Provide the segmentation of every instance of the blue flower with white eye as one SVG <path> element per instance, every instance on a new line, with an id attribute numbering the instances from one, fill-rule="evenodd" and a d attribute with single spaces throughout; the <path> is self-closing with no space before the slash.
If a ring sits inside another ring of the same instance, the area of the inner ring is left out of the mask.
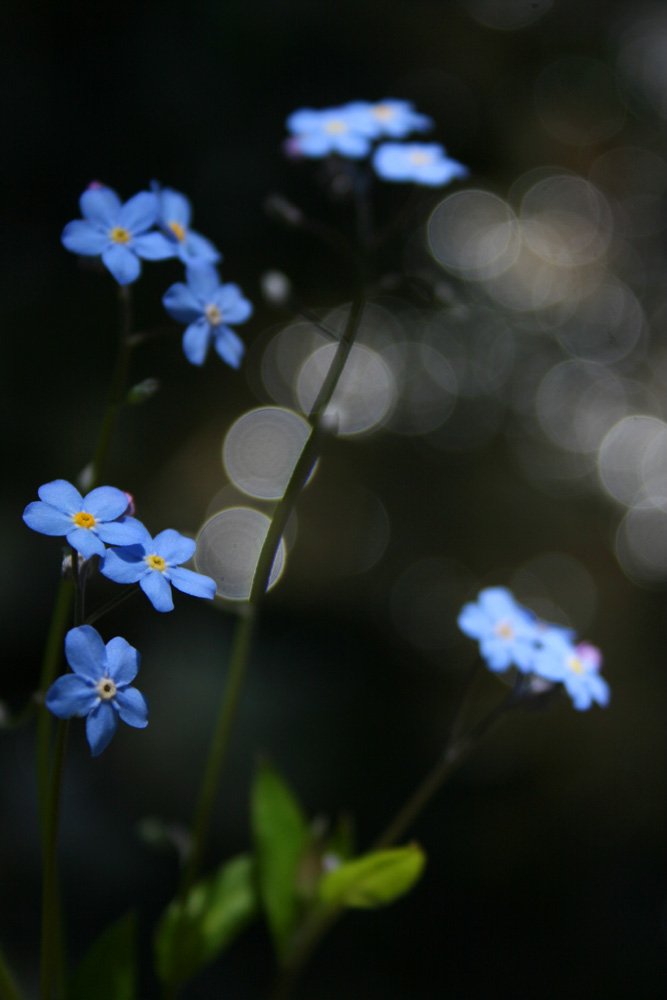
<path id="1" fill-rule="evenodd" d="M 366 156 L 370 149 L 371 139 L 375 133 L 375 126 L 371 119 L 360 114 L 350 113 L 346 106 L 321 110 L 306 108 L 295 111 L 286 119 L 286 127 L 294 138 L 289 141 L 289 148 L 306 157 L 313 158 L 321 158 L 334 153 L 347 158 L 357 159 Z"/>
<path id="2" fill-rule="evenodd" d="M 210 241 L 190 228 L 192 209 L 189 199 L 184 195 L 169 188 L 161 188 L 153 181 L 152 188 L 158 197 L 159 207 L 158 225 L 173 245 L 176 254 L 185 265 L 196 259 L 216 264 L 223 257 Z"/>
<path id="3" fill-rule="evenodd" d="M 608 684 L 598 673 L 602 664 L 602 654 L 598 648 L 588 643 L 575 644 L 574 639 L 563 630 L 556 627 L 548 628 L 542 632 L 540 639 L 541 644 L 535 656 L 534 671 L 537 676 L 549 681 L 562 683 L 573 702 L 574 708 L 578 710 L 587 710 L 595 702 L 604 707 L 610 701 L 610 690 Z"/>
<path id="4" fill-rule="evenodd" d="M 118 545 L 130 545 L 141 540 L 146 530 L 140 522 L 131 517 L 125 516 L 128 509 L 128 495 L 117 488 L 105 486 L 95 488 L 83 497 L 73 485 L 64 480 L 56 480 L 41 486 L 38 490 L 40 500 L 27 505 L 23 514 L 23 521 L 33 530 L 51 536 L 65 536 L 69 544 L 86 559 L 105 552 L 105 544 Z"/>
<path id="5" fill-rule="evenodd" d="M 404 100 L 386 99 L 375 103 L 358 101 L 345 105 L 345 110 L 354 126 L 375 138 L 385 137 L 402 138 L 414 131 L 427 131 L 433 127 L 433 120 L 427 116 L 415 111 L 412 103 Z"/>
<path id="6" fill-rule="evenodd" d="M 202 574 L 183 568 L 180 564 L 190 559 L 194 553 L 196 545 L 194 540 L 181 535 L 172 528 L 161 532 L 153 539 L 146 530 L 142 543 L 125 547 L 108 549 L 100 563 L 100 570 L 103 575 L 115 582 L 122 584 L 138 583 L 157 611 L 166 612 L 174 608 L 171 590 L 171 585 L 183 592 L 200 598 L 211 599 L 215 596 L 216 584 L 214 580 Z"/>
<path id="7" fill-rule="evenodd" d="M 456 161 L 447 157 L 443 147 L 436 143 L 404 143 L 384 142 L 377 147 L 372 158 L 373 168 L 381 179 L 396 182 L 411 182 L 428 186 L 442 186 L 457 178 L 464 178 L 469 174 L 468 168 Z"/>
<path id="8" fill-rule="evenodd" d="M 198 262 L 186 266 L 186 283 L 176 283 L 167 290 L 162 300 L 167 313 L 178 321 L 188 324 L 183 336 L 183 350 L 188 360 L 194 365 L 203 365 L 212 341 L 216 351 L 225 362 L 235 369 L 239 368 L 245 349 L 243 343 L 229 325 L 243 323 L 249 318 L 253 310 L 252 304 L 244 298 L 238 286 L 232 283 L 221 284 L 217 269 L 211 264 Z"/>
<path id="9" fill-rule="evenodd" d="M 148 721 L 148 705 L 144 696 L 131 685 L 139 669 L 139 654 L 123 637 L 115 637 L 105 645 L 99 633 L 93 627 L 84 625 L 70 630 L 65 637 L 65 652 L 67 661 L 73 672 L 59 677 L 48 690 L 45 701 L 47 708 L 60 719 L 86 716 L 86 735 L 93 756 L 98 756 L 107 747 L 117 728 L 119 718 L 131 727 L 144 728 Z"/>
<path id="10" fill-rule="evenodd" d="M 101 256 L 102 262 L 121 286 L 134 282 L 142 272 L 140 258 L 148 260 L 160 260 L 177 256 L 175 243 L 159 232 L 147 232 L 158 222 L 159 206 L 157 195 L 148 191 L 141 192 L 122 204 L 116 192 L 105 186 L 93 183 L 82 195 L 79 202 L 83 219 L 70 222 L 64 228 L 61 239 L 66 249 L 84 256 Z"/>
<path id="11" fill-rule="evenodd" d="M 510 591 L 503 587 L 486 588 L 479 593 L 477 602 L 465 604 L 458 617 L 458 627 L 467 635 L 479 641 L 480 653 L 492 672 L 504 672 L 513 664 L 524 674 L 533 671 L 540 634 L 539 624 L 534 614 L 517 603 Z"/>

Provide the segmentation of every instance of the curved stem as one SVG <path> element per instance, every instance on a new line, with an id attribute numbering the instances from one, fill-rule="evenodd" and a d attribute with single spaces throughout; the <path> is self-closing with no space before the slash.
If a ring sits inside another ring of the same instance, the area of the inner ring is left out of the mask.
<path id="1" fill-rule="evenodd" d="M 130 585 L 118 596 L 111 600 L 91 614 L 85 619 L 84 624 L 90 625 L 122 603 L 124 602 L 140 589 L 139 583 Z"/>

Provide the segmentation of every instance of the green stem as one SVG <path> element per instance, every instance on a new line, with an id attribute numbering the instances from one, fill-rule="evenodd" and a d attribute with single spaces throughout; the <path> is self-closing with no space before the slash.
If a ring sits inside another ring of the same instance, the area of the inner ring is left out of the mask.
<path id="1" fill-rule="evenodd" d="M 41 983 L 41 1000 L 51 1000 L 53 983 L 56 970 L 60 923 L 56 905 L 57 889 L 57 868 L 56 861 L 61 789 L 65 750 L 69 723 L 61 721 L 58 726 L 54 754 L 51 785 L 46 822 L 46 834 L 42 899 Z"/>
<path id="2" fill-rule="evenodd" d="M 4 1000 L 22 1000 L 22 996 L 14 978 L 10 971 L 3 953 L 0 948 L 0 997 Z"/>
<path id="3" fill-rule="evenodd" d="M 119 605 L 124 602 L 140 589 L 139 584 L 132 584 L 125 589 L 119 596 L 111 600 L 91 614 L 85 619 L 84 624 L 90 625 L 104 615 L 108 613 Z"/>

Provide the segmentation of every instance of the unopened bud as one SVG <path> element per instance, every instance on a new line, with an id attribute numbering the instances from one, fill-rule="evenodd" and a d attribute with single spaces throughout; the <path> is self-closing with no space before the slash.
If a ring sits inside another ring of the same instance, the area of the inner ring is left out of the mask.
<path id="1" fill-rule="evenodd" d="M 128 392 L 126 398 L 126 402 L 131 405 L 135 405 L 143 402 L 149 399 L 159 390 L 160 386 L 158 379 L 154 378 L 147 378 L 142 381 L 131 388 Z"/>

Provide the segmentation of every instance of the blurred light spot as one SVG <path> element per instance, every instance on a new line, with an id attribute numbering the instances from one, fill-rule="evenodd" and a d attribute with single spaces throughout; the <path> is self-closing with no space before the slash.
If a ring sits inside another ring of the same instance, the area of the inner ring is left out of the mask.
<path id="1" fill-rule="evenodd" d="M 522 28 L 542 17 L 551 8 L 553 0 L 463 0 L 464 6 L 475 19 L 485 26 L 503 30 L 510 30 Z"/>
<path id="2" fill-rule="evenodd" d="M 455 375 L 446 357 L 435 349 L 419 343 L 404 342 L 387 348 L 380 354 L 393 373 L 398 390 L 398 396 L 391 414 L 386 422 L 386 426 L 396 433 L 411 435 L 421 434 L 442 424 L 448 417 L 456 402 L 457 383 Z"/>
<path id="3" fill-rule="evenodd" d="M 217 514 L 229 509 L 247 506 L 248 496 L 234 485 L 228 484 L 219 491 L 214 496 L 207 506 L 206 515 L 207 521 Z M 283 535 L 283 540 L 287 553 L 293 548 L 297 533 L 297 516 L 295 510 L 292 510 L 287 521 Z M 271 519 L 276 507 L 276 501 L 253 498 L 253 508 Z"/>
<path id="4" fill-rule="evenodd" d="M 631 290 L 610 274 L 605 281 L 593 287 L 587 295 L 582 295 L 573 314 L 556 329 L 557 336 L 563 347 L 572 355 L 588 360 L 609 364 L 626 357 L 636 348 L 645 327 L 643 310 L 638 300 Z"/>
<path id="5" fill-rule="evenodd" d="M 471 279 L 484 280 L 501 274 L 509 268 L 518 254 L 520 242 L 519 227 L 515 215 L 502 199 L 484 190 L 466 190 L 450 195 L 434 210 L 429 221 L 428 236 L 431 249 L 438 262 L 450 270 L 458 272 Z"/>
<path id="6" fill-rule="evenodd" d="M 568 361 L 554 367 L 545 377 L 539 387 L 536 398 L 537 415 L 541 425 L 552 441 L 568 450 L 586 452 L 597 451 L 606 432 L 627 414 L 627 401 L 622 380 L 616 377 L 601 366 Z"/>
<path id="7" fill-rule="evenodd" d="M 620 147 L 609 151 L 598 158 L 593 165 L 590 176 L 595 185 L 604 192 L 610 200 L 615 227 L 626 238 L 644 237 L 664 230 L 666 222 L 664 199 L 667 188 L 667 165 L 662 157 L 650 150 L 636 147 Z"/>
<path id="8" fill-rule="evenodd" d="M 254 509 L 238 507 L 226 510 L 214 516 L 202 528 L 198 536 L 195 558 L 197 570 L 215 580 L 218 594 L 230 600 L 247 600 L 250 595 L 252 583 L 258 560 L 270 523 L 269 518 Z M 269 587 L 275 584 L 283 569 L 285 557 L 285 546 L 281 539 L 270 574 Z"/>
<path id="9" fill-rule="evenodd" d="M 648 583 L 663 580 L 667 575 L 667 497 L 660 505 L 649 504 L 633 507 L 626 514 L 619 527 L 616 538 L 616 555 L 624 571 L 631 577 Z"/>
<path id="10" fill-rule="evenodd" d="M 277 499 L 283 495 L 297 461 L 310 434 L 310 427 L 305 419 L 292 411 L 283 408 L 263 407 L 246 413 L 233 424 L 226 436 L 223 446 L 223 463 L 230 480 L 245 493 L 255 497 Z"/>
<path id="11" fill-rule="evenodd" d="M 571 144 L 590 144 L 599 142 L 611 136 L 621 128 L 625 119 L 625 109 L 620 100 L 614 75 L 607 65 L 598 60 L 578 55 L 561 58 L 544 69 L 536 80 L 535 99 L 539 116 L 546 129 L 558 139 Z"/>
<path id="12" fill-rule="evenodd" d="M 338 433 L 342 435 L 352 435 L 369 431 L 384 419 L 393 405 L 396 395 L 396 385 L 390 368 L 376 352 L 355 344 L 352 348 L 330 403 L 326 410 L 326 415 L 337 421 Z M 305 412 L 310 412 L 332 363 L 337 347 L 334 343 L 319 348 L 305 363 L 298 378 L 297 389 L 300 405 Z"/>
<path id="13" fill-rule="evenodd" d="M 426 558 L 415 562 L 399 576 L 394 585 L 391 595 L 390 604 L 393 621 L 399 633 L 414 646 L 423 649 L 444 649 L 459 641 L 462 637 L 457 625 L 457 618 L 469 591 L 469 578 L 454 561 L 437 558 Z"/>
<path id="14" fill-rule="evenodd" d="M 568 303 L 568 308 L 573 308 L 579 298 L 582 279 L 579 273 L 573 268 L 560 267 L 549 261 L 524 244 L 511 267 L 501 275 L 485 280 L 485 286 L 488 293 L 498 304 L 518 312 L 526 312 L 547 309 L 564 302 Z"/>
<path id="15" fill-rule="evenodd" d="M 601 444 L 598 457 L 598 466 L 600 478 L 605 489 L 614 498 L 627 505 L 632 505 L 643 500 L 647 474 L 649 479 L 651 470 L 645 468 L 646 456 L 659 453 L 667 436 L 667 425 L 663 421 L 649 416 L 635 415 L 623 419 L 608 432 Z"/>
<path id="16" fill-rule="evenodd" d="M 406 309 L 406 303 L 397 298 L 384 300 L 368 300 L 365 304 L 355 339 L 355 344 L 379 351 L 388 345 L 404 339 L 406 335 L 412 338 L 415 330 L 410 328 L 409 319 L 405 317 L 414 316 L 415 311 Z M 327 313 L 323 318 L 328 328 L 337 333 L 340 338 L 344 332 L 350 310 L 349 304 L 345 304 Z"/>
<path id="17" fill-rule="evenodd" d="M 599 258 L 609 245 L 612 232 L 612 214 L 606 199 L 594 186 L 581 177 L 560 173 L 538 180 L 524 195 L 521 206 L 522 237 L 534 252 L 548 262 L 561 267 L 576 267 Z"/>
<path id="18" fill-rule="evenodd" d="M 545 621 L 558 623 L 573 627 L 579 632 L 588 627 L 595 613 L 597 602 L 597 588 L 592 576 L 580 561 L 565 553 L 545 553 L 528 561 L 516 571 L 509 585 L 519 601 L 525 603 Z"/>
<path id="19" fill-rule="evenodd" d="M 662 117 L 667 116 L 667 19 L 663 14 L 639 19 L 626 31 L 619 41 L 618 48 L 619 54 L 617 63 L 618 71 L 628 85 Z"/>
<path id="20" fill-rule="evenodd" d="M 276 402 L 292 408 L 297 405 L 296 384 L 298 375 L 306 360 L 320 347 L 331 342 L 314 324 L 306 322 L 296 322 L 284 327 L 275 333 L 264 347 L 261 359 L 261 373 L 263 384 L 270 397 Z"/>

